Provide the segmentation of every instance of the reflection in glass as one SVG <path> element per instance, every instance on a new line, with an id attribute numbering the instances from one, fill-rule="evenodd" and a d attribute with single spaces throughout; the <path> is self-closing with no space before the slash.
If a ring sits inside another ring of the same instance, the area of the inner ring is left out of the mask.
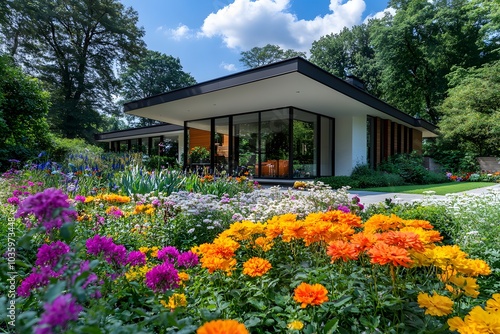
<path id="1" fill-rule="evenodd" d="M 298 110 L 294 110 L 293 117 L 293 178 L 308 178 L 317 176 L 317 151 L 316 147 L 317 137 L 317 117 L 316 115 Z"/>
<path id="2" fill-rule="evenodd" d="M 289 141 L 290 137 L 289 124 L 289 108 L 284 108 L 261 113 L 261 153 L 260 157 L 261 161 L 259 172 L 261 177 L 272 177 L 285 178 L 289 177 Z"/>
<path id="3" fill-rule="evenodd" d="M 227 175 L 229 172 L 229 117 L 222 118 L 216 118 L 214 122 L 215 124 L 215 128 L 213 140 L 214 146 L 214 166 L 215 176 Z"/>
<path id="4" fill-rule="evenodd" d="M 249 175 L 259 176 L 256 172 L 258 169 L 258 163 L 257 159 L 258 153 L 259 113 L 253 113 L 252 114 L 248 114 L 233 116 L 233 157 L 232 166 L 234 175 L 244 175 L 247 171 Z"/>

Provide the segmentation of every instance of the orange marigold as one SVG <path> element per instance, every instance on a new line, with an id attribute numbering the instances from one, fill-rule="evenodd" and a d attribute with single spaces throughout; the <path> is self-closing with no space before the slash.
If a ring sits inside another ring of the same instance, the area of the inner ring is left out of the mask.
<path id="1" fill-rule="evenodd" d="M 400 218 L 393 214 L 390 216 L 380 214 L 376 214 L 369 218 L 364 224 L 364 231 L 367 233 L 373 233 L 399 229 L 403 224 L 403 219 Z"/>
<path id="2" fill-rule="evenodd" d="M 373 234 L 361 233 L 357 233 L 352 236 L 350 242 L 356 246 L 360 253 L 366 250 L 371 248 L 377 242 L 378 238 L 377 236 Z"/>
<path id="3" fill-rule="evenodd" d="M 358 258 L 359 252 L 358 248 L 353 244 L 346 242 L 342 240 L 338 240 L 330 243 L 327 249 L 327 253 L 331 258 L 332 263 L 341 258 L 345 263 L 349 260 L 355 260 Z"/>
<path id="4" fill-rule="evenodd" d="M 210 321 L 206 323 L 197 329 L 197 334 L 249 334 L 249 331 L 245 328 L 244 324 L 242 324 L 235 320 L 230 319 L 228 320 L 216 320 Z"/>
<path id="5" fill-rule="evenodd" d="M 487 301 L 486 304 L 486 308 L 485 306 L 486 311 L 490 312 L 491 313 L 499 313 L 500 311 L 500 293 L 495 293 L 497 294 L 493 294 L 492 298 Z"/>
<path id="6" fill-rule="evenodd" d="M 412 261 L 407 250 L 396 246 L 387 245 L 386 243 L 382 242 L 377 242 L 371 249 L 367 251 L 371 258 L 371 263 L 376 264 L 384 265 L 390 263 L 395 266 L 400 266 L 409 267 L 412 263 Z"/>
<path id="7" fill-rule="evenodd" d="M 301 303 L 301 308 L 305 308 L 308 305 L 319 305 L 329 300 L 327 295 L 328 291 L 324 286 L 320 284 L 310 284 L 303 282 L 294 290 L 294 299 L 297 303 Z"/>
<path id="8" fill-rule="evenodd" d="M 268 272 L 272 267 L 272 266 L 269 261 L 265 259 L 257 257 L 253 257 L 245 262 L 243 265 L 243 274 L 253 277 L 261 276 Z"/>
<path id="9" fill-rule="evenodd" d="M 417 252 L 424 252 L 425 250 L 424 245 L 420 239 L 418 234 L 412 232 L 392 231 L 387 232 L 383 233 L 379 236 L 379 240 L 384 242 L 389 245 L 395 246 L 406 249 L 411 249 Z"/>

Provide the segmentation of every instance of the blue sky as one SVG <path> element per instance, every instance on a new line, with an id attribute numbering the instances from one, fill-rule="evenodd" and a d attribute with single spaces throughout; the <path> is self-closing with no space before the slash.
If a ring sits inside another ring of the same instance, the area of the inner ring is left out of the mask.
<path id="1" fill-rule="evenodd" d="M 179 58 L 185 72 L 190 73 L 199 83 L 234 73 L 245 69 L 239 61 L 241 52 L 256 46 L 262 47 L 267 44 L 274 44 L 286 49 L 309 52 L 312 42 L 327 34 L 340 32 L 345 26 L 350 27 L 361 23 L 370 17 L 380 16 L 387 6 L 389 0 L 120 0 L 125 6 L 134 8 L 139 13 L 139 25 L 145 29 L 145 41 L 149 49 Z"/>

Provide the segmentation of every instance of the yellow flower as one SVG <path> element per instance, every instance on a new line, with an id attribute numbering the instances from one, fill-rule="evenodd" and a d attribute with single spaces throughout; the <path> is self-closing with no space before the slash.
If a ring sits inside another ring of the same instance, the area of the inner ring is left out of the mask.
<path id="1" fill-rule="evenodd" d="M 301 321 L 297 320 L 294 320 L 287 325 L 288 329 L 295 330 L 299 330 L 303 329 L 304 325 Z"/>
<path id="2" fill-rule="evenodd" d="M 235 334 L 249 334 L 248 330 L 246 329 L 244 325 L 235 320 L 230 319 L 228 320 L 216 320 L 210 321 L 206 323 L 197 329 L 197 334 L 230 334 L 228 333 Z"/>
<path id="3" fill-rule="evenodd" d="M 425 293 L 420 293 L 418 296 L 418 303 L 421 308 L 426 308 L 425 314 L 437 316 L 442 316 L 450 314 L 452 311 L 454 302 L 448 297 L 439 295 L 435 293 L 433 296 L 429 296 L 429 294 Z"/>
<path id="4" fill-rule="evenodd" d="M 254 244 L 255 244 L 254 248 L 259 248 L 263 251 L 266 252 L 270 250 L 273 246 L 275 244 L 271 241 L 273 240 L 266 237 L 259 237 L 255 239 Z"/>
<path id="5" fill-rule="evenodd" d="M 490 299 L 486 302 L 486 306 L 485 308 L 488 312 L 493 313 L 499 313 L 500 311 L 500 293 L 495 293 L 497 294 L 493 294 L 492 299 Z"/>
<path id="6" fill-rule="evenodd" d="M 250 275 L 248 276 L 254 277 L 261 276 L 268 272 L 272 267 L 270 263 L 270 262 L 265 259 L 257 257 L 253 257 L 247 261 L 243 264 L 243 274 Z"/>
<path id="7" fill-rule="evenodd" d="M 144 280 L 146 273 L 151 269 L 146 265 L 145 265 L 141 267 L 131 267 L 128 272 L 125 273 L 125 276 L 128 281 L 140 280 Z"/>
<path id="8" fill-rule="evenodd" d="M 183 307 L 187 306 L 187 300 L 185 295 L 183 294 L 174 293 L 173 295 L 169 297 L 169 300 L 167 304 L 164 300 L 160 300 L 161 304 L 165 307 L 170 309 L 173 310 L 178 307 Z"/>

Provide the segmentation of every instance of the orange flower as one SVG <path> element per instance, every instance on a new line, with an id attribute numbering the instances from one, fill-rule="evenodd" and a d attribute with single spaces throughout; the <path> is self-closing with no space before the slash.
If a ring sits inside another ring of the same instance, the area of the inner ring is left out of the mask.
<path id="1" fill-rule="evenodd" d="M 307 283 L 303 282 L 294 290 L 294 299 L 297 303 L 301 303 L 301 308 L 305 308 L 308 305 L 319 305 L 329 300 L 327 295 L 328 291 L 324 286 L 320 284 L 313 284 L 311 285 Z"/>
<path id="2" fill-rule="evenodd" d="M 425 250 L 424 245 L 420 239 L 418 234 L 412 232 L 390 231 L 380 235 L 379 240 L 384 242 L 389 245 L 395 246 L 406 249 L 411 249 L 417 252 L 424 252 Z"/>
<path id="3" fill-rule="evenodd" d="M 353 244 L 358 248 L 359 252 L 361 252 L 371 248 L 377 242 L 378 238 L 377 236 L 373 234 L 361 233 L 356 233 L 358 234 L 354 234 L 351 238 L 351 243 Z"/>
<path id="4" fill-rule="evenodd" d="M 364 229 L 366 233 L 373 233 L 399 229 L 403 224 L 403 219 L 400 218 L 393 214 L 391 216 L 387 216 L 380 214 L 376 214 L 369 218 L 364 224 Z"/>
<path id="5" fill-rule="evenodd" d="M 395 266 L 399 266 L 409 267 L 413 260 L 410 259 L 408 251 L 402 248 L 395 246 L 390 246 L 383 242 L 377 242 L 371 249 L 367 251 L 371 258 L 371 263 L 376 264 L 384 265 L 390 263 Z"/>
<path id="6" fill-rule="evenodd" d="M 206 323 L 197 329 L 197 334 L 249 334 L 249 331 L 245 328 L 244 324 L 239 323 L 238 321 L 229 319 L 230 320 L 216 320 L 210 321 Z"/>
<path id="7" fill-rule="evenodd" d="M 254 248 L 258 248 L 265 252 L 269 251 L 273 246 L 275 244 L 271 241 L 273 240 L 266 237 L 259 237 L 254 240 Z"/>
<path id="8" fill-rule="evenodd" d="M 254 277 L 261 276 L 268 272 L 272 267 L 270 263 L 270 262 L 265 259 L 257 257 L 253 257 L 247 261 L 243 264 L 243 274 L 250 275 L 248 276 Z"/>
<path id="9" fill-rule="evenodd" d="M 359 254 L 358 249 L 355 245 L 341 240 L 337 240 L 330 243 L 327 249 L 327 255 L 331 256 L 332 260 L 331 261 L 332 263 L 341 258 L 345 263 L 349 260 L 356 260 Z"/>

